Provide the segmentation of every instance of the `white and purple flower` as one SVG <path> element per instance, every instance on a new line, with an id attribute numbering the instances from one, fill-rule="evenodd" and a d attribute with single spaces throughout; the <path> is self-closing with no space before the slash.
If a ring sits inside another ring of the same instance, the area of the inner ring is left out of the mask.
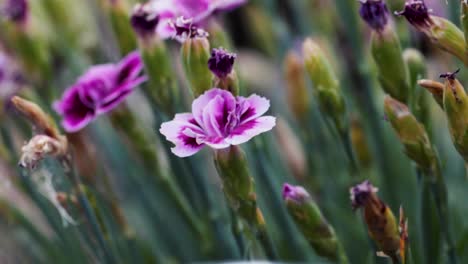
<path id="1" fill-rule="evenodd" d="M 246 3 L 248 0 L 158 0 L 150 2 L 152 11 L 156 13 L 159 19 L 156 31 L 159 37 L 165 39 L 173 37 L 177 33 L 172 25 L 177 18 L 182 17 L 186 19 L 191 19 L 192 23 L 197 26 L 206 22 L 208 18 L 212 16 L 215 13 L 223 11 L 229 11 L 238 7 Z"/>
<path id="2" fill-rule="evenodd" d="M 146 80 L 146 76 L 140 76 L 144 66 L 141 58 L 138 52 L 132 52 L 117 64 L 105 64 L 93 66 L 83 75 L 78 79 L 76 83 L 66 90 L 64 94 L 60 100 L 54 103 L 54 108 L 63 118 L 62 125 L 67 132 L 76 132 L 84 127 L 98 116 L 112 110 L 132 92 L 134 88 Z"/>
<path id="3" fill-rule="evenodd" d="M 160 130 L 167 140 L 175 144 L 171 152 L 180 157 L 188 157 L 198 152 L 206 145 L 215 149 L 221 149 L 229 147 L 231 145 L 238 145 L 246 142 L 255 136 L 270 130 L 275 126 L 276 121 L 275 117 L 269 116 L 261 116 L 269 109 L 270 105 L 269 100 L 263 97 L 254 94 L 247 98 L 241 96 L 235 97 L 228 91 L 217 88 L 213 88 L 203 94 L 193 101 L 192 106 L 192 113 L 185 113 L 177 114 L 173 120 L 162 124 Z"/>

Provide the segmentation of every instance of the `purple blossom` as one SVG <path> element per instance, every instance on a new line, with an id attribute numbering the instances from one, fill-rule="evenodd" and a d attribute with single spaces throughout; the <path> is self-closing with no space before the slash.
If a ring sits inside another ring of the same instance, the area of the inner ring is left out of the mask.
<path id="1" fill-rule="evenodd" d="M 306 201 L 306 200 L 311 198 L 309 194 L 303 187 L 299 186 L 294 186 L 287 183 L 286 182 L 283 186 L 282 192 L 282 196 L 284 200 L 289 200 L 293 201 L 297 203 L 302 203 Z"/>
<path id="2" fill-rule="evenodd" d="M 150 36 L 156 33 L 156 29 L 160 19 L 157 13 L 153 11 L 151 5 L 148 3 L 144 4 L 137 4 L 134 9 L 131 17 L 130 22 L 133 28 L 139 35 L 144 37 L 146 36 Z"/>
<path id="3" fill-rule="evenodd" d="M 430 11 L 423 0 L 408 0 L 405 4 L 404 10 L 395 13 L 396 15 L 405 17 L 409 23 L 418 28 L 424 29 L 429 27 L 434 23 L 430 17 Z"/>
<path id="4" fill-rule="evenodd" d="M 7 0 L 2 8 L 2 13 L 4 13 L 7 18 L 12 21 L 18 23 L 24 23 L 27 19 L 29 15 L 29 5 L 28 1 L 24 0 Z"/>
<path id="5" fill-rule="evenodd" d="M 369 199 L 371 195 L 372 195 L 378 191 L 378 188 L 374 187 L 368 180 L 365 180 L 365 181 L 351 188 L 350 191 L 351 199 L 353 208 L 358 208 L 364 206 Z"/>
<path id="6" fill-rule="evenodd" d="M 160 130 L 167 140 L 175 144 L 171 152 L 180 157 L 185 157 L 193 155 L 200 150 L 206 145 L 215 149 L 221 149 L 229 147 L 231 145 L 238 145 L 246 142 L 255 136 L 272 129 L 275 126 L 276 118 L 271 116 L 262 116 L 270 107 L 269 100 L 254 94 L 247 98 L 239 96 L 236 98 L 230 92 L 217 88 L 213 88 L 203 94 L 193 101 L 192 106 L 192 113 L 187 113 L 177 114 L 173 120 L 162 124 Z"/>
<path id="7" fill-rule="evenodd" d="M 360 15 L 367 24 L 373 29 L 379 32 L 382 31 L 387 24 L 389 20 L 389 13 L 388 9 L 384 0 L 361 0 Z"/>
<path id="8" fill-rule="evenodd" d="M 170 21 L 173 21 L 180 17 L 192 19 L 193 25 L 201 25 L 212 15 L 217 12 L 231 10 L 246 3 L 248 0 L 163 0 L 155 1 L 153 0 L 151 3 L 153 11 L 159 15 L 160 21 L 157 28 L 157 32 L 160 37 L 165 39 L 175 36 L 174 28 L 170 26 Z"/>
<path id="9" fill-rule="evenodd" d="M 86 71 L 84 75 L 79 78 L 76 83 L 67 89 L 60 100 L 54 103 L 54 108 L 63 118 L 62 125 L 67 132 L 74 132 L 80 130 L 93 120 L 99 115 L 107 112 L 113 109 L 131 93 L 134 88 L 146 80 L 146 77 L 140 75 L 143 69 L 143 62 L 138 52 L 131 52 L 117 64 L 105 64 L 93 66 Z"/>
<path id="10" fill-rule="evenodd" d="M 220 79 L 223 79 L 227 77 L 231 72 L 236 58 L 236 54 L 232 53 L 230 53 L 221 48 L 217 49 L 212 49 L 211 56 L 208 61 L 208 66 L 211 71 Z"/>

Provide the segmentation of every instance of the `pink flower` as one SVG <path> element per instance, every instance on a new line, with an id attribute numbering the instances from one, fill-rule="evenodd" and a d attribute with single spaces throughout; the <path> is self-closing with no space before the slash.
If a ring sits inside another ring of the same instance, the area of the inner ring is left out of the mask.
<path id="1" fill-rule="evenodd" d="M 139 75 L 143 69 L 143 62 L 138 52 L 132 52 L 117 64 L 105 64 L 93 66 L 83 75 L 78 79 L 76 83 L 67 89 L 62 97 L 62 99 L 54 103 L 53 107 L 63 118 L 62 125 L 67 132 L 74 132 L 80 130 L 93 120 L 99 115 L 107 112 L 113 109 L 131 93 L 134 88 L 146 80 L 145 76 Z"/>
<path id="2" fill-rule="evenodd" d="M 176 33 L 170 22 L 174 22 L 179 17 L 183 17 L 186 19 L 192 19 L 192 22 L 196 25 L 201 24 L 214 13 L 222 11 L 228 11 L 245 4 L 248 0 L 160 0 L 156 1 L 151 1 L 152 9 L 159 17 L 159 22 L 156 31 L 159 36 L 164 39 L 173 37 Z"/>
<path id="3" fill-rule="evenodd" d="M 282 192 L 283 200 L 288 201 L 292 201 L 298 204 L 299 204 L 303 203 L 309 199 L 310 199 L 310 195 L 309 194 L 303 187 L 299 186 L 294 186 L 290 184 L 286 183 L 283 186 Z"/>
<path id="4" fill-rule="evenodd" d="M 270 107 L 269 100 L 254 94 L 247 98 L 239 96 L 236 98 L 230 92 L 216 88 L 213 88 L 203 94 L 193 101 L 192 106 L 192 113 L 187 113 L 177 114 L 173 120 L 162 124 L 160 130 L 167 140 L 175 144 L 171 152 L 180 157 L 185 157 L 193 155 L 207 145 L 215 149 L 221 149 L 229 147 L 231 145 L 238 145 L 246 142 L 255 136 L 272 129 L 275 126 L 276 118 L 271 116 L 262 116 Z"/>

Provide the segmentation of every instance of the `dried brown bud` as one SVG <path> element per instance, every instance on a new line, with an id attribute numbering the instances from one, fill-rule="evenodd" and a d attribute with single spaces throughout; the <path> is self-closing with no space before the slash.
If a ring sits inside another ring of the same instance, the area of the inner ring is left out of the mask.
<path id="1" fill-rule="evenodd" d="M 38 105 L 34 103 L 17 96 L 14 96 L 11 100 L 13 106 L 27 118 L 31 123 L 36 131 L 34 132 L 44 134 L 48 136 L 57 140 L 61 140 L 61 136 L 54 123 L 51 117 L 42 110 Z"/>
<path id="2" fill-rule="evenodd" d="M 444 88 L 444 84 L 436 81 L 425 79 L 420 79 L 422 80 L 418 80 L 418 85 L 419 85 L 427 90 L 431 93 L 438 104 L 439 106 L 443 108 L 443 98 Z"/>
<path id="3" fill-rule="evenodd" d="M 34 169 L 41 160 L 47 156 L 56 157 L 61 157 L 67 155 L 67 147 L 66 140 L 60 141 L 46 135 L 41 134 L 33 137 L 27 144 L 22 147 L 22 154 L 19 162 L 19 166 L 30 169 Z"/>

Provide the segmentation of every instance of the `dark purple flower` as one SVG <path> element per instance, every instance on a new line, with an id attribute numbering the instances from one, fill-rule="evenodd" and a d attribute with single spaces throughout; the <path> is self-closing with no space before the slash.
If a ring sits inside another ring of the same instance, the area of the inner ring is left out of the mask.
<path id="1" fill-rule="evenodd" d="M 175 144 L 171 152 L 180 157 L 185 157 L 193 155 L 207 145 L 215 149 L 223 149 L 233 145 L 238 145 L 246 142 L 255 136 L 270 130 L 275 126 L 276 117 L 268 116 L 262 116 L 270 107 L 269 100 L 254 94 L 247 98 L 239 96 L 236 98 L 230 92 L 216 88 L 207 91 L 192 102 L 192 113 L 187 113 L 177 114 L 173 120 L 162 124 L 159 132 L 164 135 L 167 140 Z"/>
<path id="2" fill-rule="evenodd" d="M 309 194 L 303 187 L 299 186 L 294 186 L 287 183 L 286 182 L 283 186 L 282 192 L 282 196 L 285 201 L 289 200 L 293 201 L 297 203 L 302 203 L 311 198 Z"/>
<path id="3" fill-rule="evenodd" d="M 54 103 L 54 108 L 63 118 L 62 125 L 67 132 L 74 132 L 80 130 L 99 115 L 107 112 L 113 109 L 131 93 L 134 88 L 146 80 L 146 77 L 140 75 L 143 69 L 143 62 L 138 52 L 132 52 L 117 64 L 105 64 L 93 66 L 86 71 L 77 81 L 77 82 L 66 90 L 61 100 Z"/>
<path id="4" fill-rule="evenodd" d="M 378 189 L 371 184 L 367 179 L 363 182 L 355 186 L 350 189 L 351 199 L 353 208 L 358 208 L 364 206 L 372 195 L 378 191 Z"/>
<path id="5" fill-rule="evenodd" d="M 220 79 L 223 79 L 227 77 L 231 72 L 236 58 L 236 54 L 227 52 L 223 48 L 215 49 L 217 48 L 213 49 L 212 48 L 211 56 L 208 61 L 208 66 L 211 71 Z"/>
<path id="6" fill-rule="evenodd" d="M 211 16 L 215 13 L 221 11 L 228 11 L 246 3 L 248 0 L 161 0 L 157 1 L 151 1 L 152 8 L 160 17 L 160 22 L 157 28 L 158 35 L 162 38 L 170 38 L 175 35 L 174 28 L 169 25 L 170 23 L 180 17 L 191 19 L 193 24 L 198 26 L 202 24 Z"/>
<path id="7" fill-rule="evenodd" d="M 14 22 L 18 23 L 22 23 L 26 21 L 28 17 L 29 13 L 29 5 L 28 1 L 24 0 L 7 0 L 3 7 L 2 13 L 3 12 L 7 18 Z"/>
<path id="8" fill-rule="evenodd" d="M 389 13 L 388 9 L 384 0 L 362 0 L 361 2 L 360 15 L 367 24 L 373 29 L 377 31 L 382 31 L 387 24 L 389 20 Z"/>
<path id="9" fill-rule="evenodd" d="M 146 3 L 147 4 L 137 4 L 134 9 L 131 17 L 130 22 L 134 30 L 141 36 L 150 36 L 156 33 L 156 29 L 160 19 L 157 13 L 152 9 L 150 4 Z"/>
<path id="10" fill-rule="evenodd" d="M 424 0 L 408 0 L 405 4 L 404 10 L 394 13 L 399 16 L 404 16 L 407 20 L 410 23 L 414 26 L 419 28 L 423 28 L 430 27 L 433 23 L 433 22 L 430 16 L 430 11 L 425 4 Z"/>

